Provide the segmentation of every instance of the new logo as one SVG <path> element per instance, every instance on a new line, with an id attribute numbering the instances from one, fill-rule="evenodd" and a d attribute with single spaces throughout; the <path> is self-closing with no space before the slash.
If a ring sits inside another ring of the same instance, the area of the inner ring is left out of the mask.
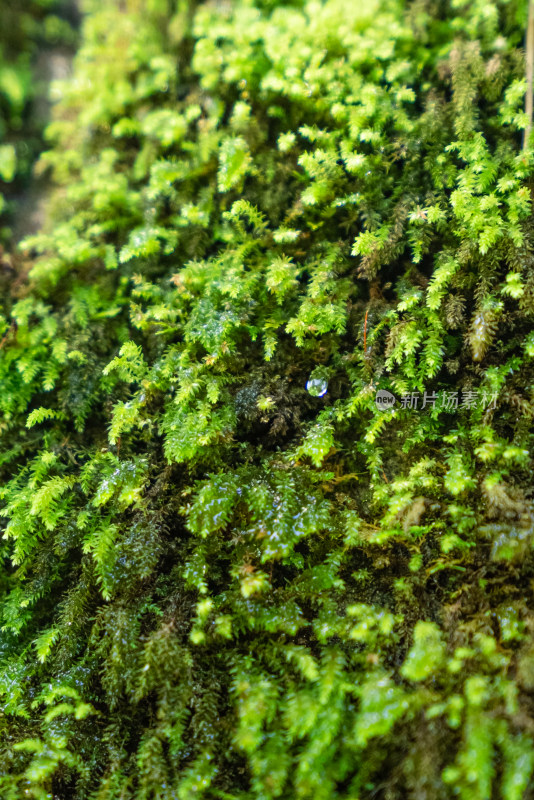
<path id="1" fill-rule="evenodd" d="M 393 407 L 396 401 L 396 399 L 394 395 L 388 391 L 383 389 L 377 391 L 375 398 L 375 402 L 378 408 L 382 410 Z"/>

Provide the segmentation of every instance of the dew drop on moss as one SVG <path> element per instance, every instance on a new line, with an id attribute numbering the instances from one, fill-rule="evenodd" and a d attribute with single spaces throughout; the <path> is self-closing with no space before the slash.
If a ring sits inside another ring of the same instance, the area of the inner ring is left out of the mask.
<path id="1" fill-rule="evenodd" d="M 322 397 L 327 393 L 328 385 L 325 379 L 321 379 L 316 378 L 308 380 L 306 387 L 307 391 L 313 396 L 318 397 Z"/>

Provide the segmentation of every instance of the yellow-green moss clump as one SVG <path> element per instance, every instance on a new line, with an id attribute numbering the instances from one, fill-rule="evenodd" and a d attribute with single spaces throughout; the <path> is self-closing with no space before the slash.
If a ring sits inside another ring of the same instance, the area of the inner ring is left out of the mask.
<path id="1" fill-rule="evenodd" d="M 531 797 L 534 760 L 534 515 L 532 493 L 534 306 L 533 146 L 522 150 L 526 0 L 350 0 L 191 2 L 168 0 L 93 0 L 88 3 L 73 77 L 62 85 L 43 160 L 57 184 L 48 229 L 22 244 L 35 266 L 3 301 L 0 323 L 0 504 L 3 566 L 0 575 L 0 794 L 2 799 L 113 800 L 441 800 L 519 800 Z M 376 405 L 377 389 L 394 394 L 394 405 Z"/>

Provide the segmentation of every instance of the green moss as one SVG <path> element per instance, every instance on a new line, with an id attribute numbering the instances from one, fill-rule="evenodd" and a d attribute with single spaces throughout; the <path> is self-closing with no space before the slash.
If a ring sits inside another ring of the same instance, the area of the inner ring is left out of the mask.
<path id="1" fill-rule="evenodd" d="M 34 266 L 3 300 L 0 360 L 0 496 L 2 523 L 0 690 L 3 700 L 0 784 L 2 797 L 160 800 L 442 798 L 517 800 L 528 796 L 534 757 L 532 734 L 532 465 L 534 264 L 531 195 L 534 151 L 522 149 L 525 3 L 376 0 L 359 6 L 347 1 L 215 4 L 138 0 L 116 3 L 88 2 L 73 77 L 62 84 L 42 161 L 57 181 L 48 227 L 22 244 Z M 377 408 L 377 388 L 398 396 L 392 409 Z"/>

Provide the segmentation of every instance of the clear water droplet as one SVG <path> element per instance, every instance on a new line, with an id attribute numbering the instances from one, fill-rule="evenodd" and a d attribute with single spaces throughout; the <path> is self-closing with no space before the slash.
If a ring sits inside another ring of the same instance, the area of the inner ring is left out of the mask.
<path id="1" fill-rule="evenodd" d="M 307 391 L 313 396 L 317 397 L 321 397 L 325 395 L 327 391 L 328 387 L 327 380 L 318 378 L 308 380 L 306 387 Z"/>

